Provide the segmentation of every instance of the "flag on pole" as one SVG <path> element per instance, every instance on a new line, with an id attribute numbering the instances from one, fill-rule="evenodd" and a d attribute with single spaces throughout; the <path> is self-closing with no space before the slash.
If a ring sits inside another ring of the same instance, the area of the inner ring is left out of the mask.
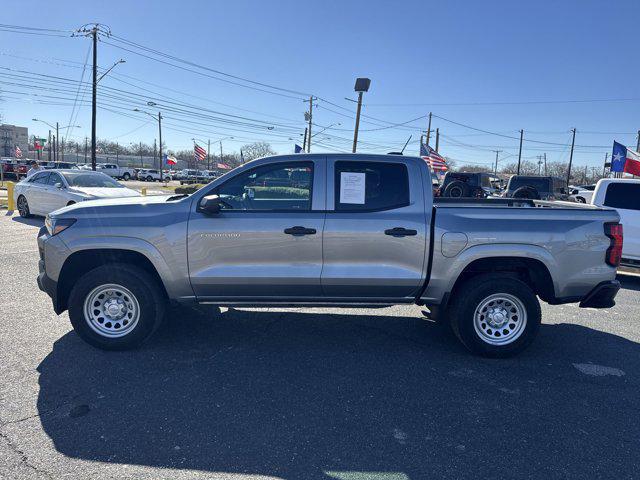
<path id="1" fill-rule="evenodd" d="M 15 154 L 16 158 L 21 158 L 22 156 L 22 152 L 19 146 L 17 144 L 15 147 Z"/>
<path id="2" fill-rule="evenodd" d="M 228 165 L 224 163 L 217 163 L 216 165 L 218 169 L 229 170 L 232 168 Z"/>
<path id="3" fill-rule="evenodd" d="M 245 162 L 242 149 L 240 149 L 240 151 L 241 163 L 244 164 Z"/>
<path id="4" fill-rule="evenodd" d="M 623 172 L 630 173 L 634 175 L 640 175 L 640 154 L 619 143 L 614 141 L 611 165 L 611 172 Z"/>
<path id="5" fill-rule="evenodd" d="M 177 159 L 172 155 L 165 155 L 164 158 L 166 164 L 169 165 L 176 165 L 177 163 Z"/>
<path id="6" fill-rule="evenodd" d="M 201 147 L 198 144 L 194 143 L 194 158 L 199 161 L 203 161 L 207 156 L 207 154 L 205 150 Z"/>
<path id="7" fill-rule="evenodd" d="M 420 156 L 424 159 L 434 172 L 446 172 L 448 168 L 445 158 L 438 154 L 434 149 L 427 145 L 421 144 L 420 147 Z"/>
<path id="8" fill-rule="evenodd" d="M 295 144 L 294 151 L 296 153 L 303 153 L 303 148 L 297 144 Z"/>

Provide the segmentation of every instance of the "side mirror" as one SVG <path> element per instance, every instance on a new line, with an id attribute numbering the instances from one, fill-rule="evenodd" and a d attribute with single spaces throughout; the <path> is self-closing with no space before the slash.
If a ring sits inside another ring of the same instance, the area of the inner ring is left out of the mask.
<path id="1" fill-rule="evenodd" d="M 58 189 L 62 189 L 64 188 L 62 183 L 60 182 L 56 182 L 54 186 Z"/>
<path id="2" fill-rule="evenodd" d="M 220 213 L 221 207 L 221 200 L 218 195 L 209 195 L 202 198 L 198 208 L 198 212 L 211 215 L 215 215 Z"/>

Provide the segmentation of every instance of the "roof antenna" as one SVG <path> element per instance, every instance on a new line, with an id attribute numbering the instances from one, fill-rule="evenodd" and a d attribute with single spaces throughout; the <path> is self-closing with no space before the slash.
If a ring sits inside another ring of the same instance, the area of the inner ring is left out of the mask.
<path id="1" fill-rule="evenodd" d="M 405 144 L 400 153 L 402 155 L 407 146 L 410 141 L 412 137 L 412 136 L 411 134 Z"/>
<path id="2" fill-rule="evenodd" d="M 412 135 L 411 134 L 400 152 L 390 152 L 387 154 L 392 155 L 403 155 L 403 153 L 406 148 L 412 137 Z"/>

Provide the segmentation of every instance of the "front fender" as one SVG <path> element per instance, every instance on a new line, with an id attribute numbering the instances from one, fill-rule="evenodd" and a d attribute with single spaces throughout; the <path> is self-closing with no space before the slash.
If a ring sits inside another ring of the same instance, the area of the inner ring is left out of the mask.
<path id="1" fill-rule="evenodd" d="M 65 242 L 71 254 L 82 251 L 107 249 L 114 250 L 132 251 L 143 255 L 151 262 L 163 283 L 169 298 L 176 299 L 182 297 L 190 297 L 194 295 L 190 283 L 185 265 L 180 265 L 175 258 L 169 259 L 165 258 L 157 247 L 143 239 L 124 236 L 84 236 L 71 239 Z"/>

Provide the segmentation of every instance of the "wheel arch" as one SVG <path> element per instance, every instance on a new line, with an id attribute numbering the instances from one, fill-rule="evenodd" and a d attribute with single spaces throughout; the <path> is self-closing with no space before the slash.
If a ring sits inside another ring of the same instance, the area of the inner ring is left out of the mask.
<path id="1" fill-rule="evenodd" d="M 77 251 L 73 253 L 68 257 L 63 265 L 58 278 L 57 287 L 57 297 L 58 307 L 62 312 L 68 308 L 68 300 L 70 292 L 78 278 L 91 270 L 100 266 L 117 263 L 123 263 L 136 266 L 149 273 L 156 281 L 163 295 L 168 298 L 167 289 L 156 268 L 150 259 L 142 253 L 137 251 L 111 248 L 97 248 Z"/>

